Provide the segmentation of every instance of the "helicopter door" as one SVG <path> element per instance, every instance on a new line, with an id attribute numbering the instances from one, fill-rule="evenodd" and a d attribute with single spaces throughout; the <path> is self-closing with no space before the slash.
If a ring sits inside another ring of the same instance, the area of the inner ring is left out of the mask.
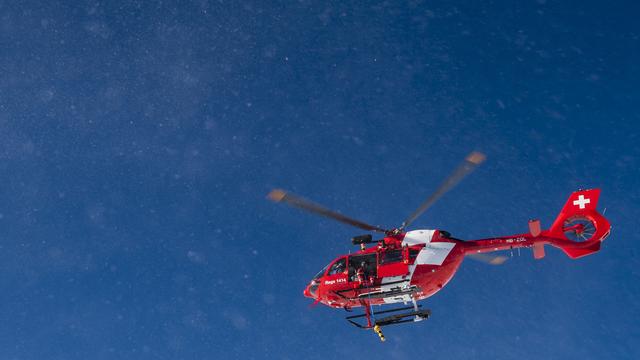
<path id="1" fill-rule="evenodd" d="M 359 268 L 363 268 L 364 272 L 365 278 L 373 277 L 374 279 L 378 276 L 376 264 L 376 253 L 372 253 L 374 254 L 356 255 L 349 256 L 348 277 L 349 281 L 352 282 L 358 281 L 357 272 Z"/>
<path id="2" fill-rule="evenodd" d="M 378 266 L 378 276 L 383 277 L 403 276 L 408 274 L 409 270 L 407 261 L 405 261 L 407 255 L 404 247 L 401 249 L 386 249 L 381 251 L 379 255 L 380 260 Z"/>

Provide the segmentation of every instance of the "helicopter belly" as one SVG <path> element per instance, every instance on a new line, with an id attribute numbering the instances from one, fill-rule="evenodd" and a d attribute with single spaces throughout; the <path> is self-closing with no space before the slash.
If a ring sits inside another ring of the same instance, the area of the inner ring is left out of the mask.
<path id="1" fill-rule="evenodd" d="M 444 287 L 450 280 L 456 272 L 464 257 L 462 252 L 460 252 L 455 243 L 445 242 L 433 242 L 424 247 L 419 254 L 414 264 L 410 267 L 411 275 L 411 285 L 416 287 L 420 290 L 415 294 L 421 299 L 431 296 Z"/>

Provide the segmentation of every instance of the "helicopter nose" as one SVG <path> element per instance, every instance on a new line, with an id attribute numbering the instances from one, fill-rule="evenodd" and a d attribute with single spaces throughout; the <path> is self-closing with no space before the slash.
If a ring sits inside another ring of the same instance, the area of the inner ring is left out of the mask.
<path id="1" fill-rule="evenodd" d="M 314 281 L 313 281 L 304 289 L 303 293 L 305 297 L 311 298 L 315 299 L 317 297 L 318 283 L 317 283 Z"/>

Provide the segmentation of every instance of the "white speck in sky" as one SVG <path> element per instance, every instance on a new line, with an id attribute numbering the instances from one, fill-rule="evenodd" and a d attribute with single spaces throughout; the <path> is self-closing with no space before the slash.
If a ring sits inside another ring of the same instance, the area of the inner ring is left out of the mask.
<path id="1" fill-rule="evenodd" d="M 190 249 L 187 253 L 187 256 L 191 262 L 198 264 L 202 264 L 205 263 L 206 260 L 203 254 L 202 253 L 191 250 Z"/>

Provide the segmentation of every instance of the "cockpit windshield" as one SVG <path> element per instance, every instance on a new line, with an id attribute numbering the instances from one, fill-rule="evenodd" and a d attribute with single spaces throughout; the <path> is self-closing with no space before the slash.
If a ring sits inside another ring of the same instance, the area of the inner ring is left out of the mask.
<path id="1" fill-rule="evenodd" d="M 314 276 L 313 280 L 316 280 L 322 277 L 325 273 L 329 265 L 328 263 L 320 272 L 319 272 Z"/>
<path id="2" fill-rule="evenodd" d="M 346 269 L 346 257 L 340 259 L 333 263 L 333 264 L 329 270 L 328 275 L 333 275 L 337 274 L 344 273 Z"/>

